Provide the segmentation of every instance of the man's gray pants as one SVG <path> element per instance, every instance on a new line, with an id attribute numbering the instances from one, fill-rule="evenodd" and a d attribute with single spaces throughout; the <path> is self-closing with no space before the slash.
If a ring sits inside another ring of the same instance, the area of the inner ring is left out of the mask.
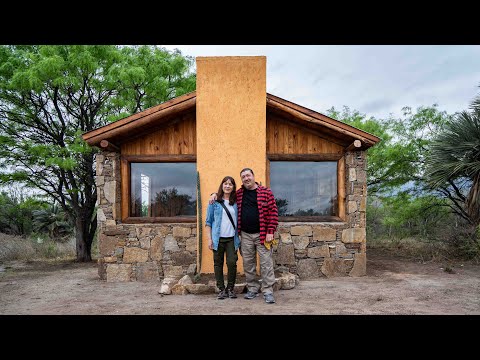
<path id="1" fill-rule="evenodd" d="M 273 287 L 275 280 L 273 265 L 273 247 L 271 247 L 269 251 L 264 245 L 260 243 L 260 233 L 250 234 L 245 232 L 241 232 L 241 246 L 243 261 L 243 266 L 246 278 L 247 287 L 249 291 L 258 293 L 262 284 L 262 291 L 264 294 L 269 293 L 273 293 Z M 260 262 L 260 271 L 262 282 L 261 286 L 256 274 L 257 253 L 258 251 Z"/>

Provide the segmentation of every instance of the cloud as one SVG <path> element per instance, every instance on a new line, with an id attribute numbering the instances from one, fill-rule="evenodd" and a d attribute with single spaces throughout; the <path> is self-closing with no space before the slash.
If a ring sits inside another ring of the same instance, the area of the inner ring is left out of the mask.
<path id="1" fill-rule="evenodd" d="M 193 46 L 189 45 L 167 45 L 167 49 L 179 48 L 184 55 L 201 56 L 228 56 L 263 55 L 267 57 L 267 92 L 324 114 L 332 106 L 340 109 L 344 105 L 367 115 L 379 118 L 388 118 L 390 114 L 401 117 L 401 109 L 405 106 L 416 107 L 438 104 L 440 109 L 451 113 L 468 109 L 469 104 L 478 93 L 480 82 L 480 73 L 478 66 L 480 55 L 480 45 L 378 45 L 374 46 L 346 45 L 270 45 L 266 46 L 224 45 Z"/>

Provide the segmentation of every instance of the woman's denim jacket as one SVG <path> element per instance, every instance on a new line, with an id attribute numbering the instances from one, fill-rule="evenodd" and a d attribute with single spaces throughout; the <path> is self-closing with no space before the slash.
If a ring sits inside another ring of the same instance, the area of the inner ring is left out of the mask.
<path id="1" fill-rule="evenodd" d="M 212 235 L 213 247 L 216 252 L 218 250 L 218 246 L 220 235 L 221 222 L 222 222 L 223 207 L 216 200 L 213 204 L 209 204 L 207 210 L 206 224 L 212 228 Z M 235 227 L 234 244 L 236 250 L 238 250 L 240 243 L 237 227 Z M 233 205 L 235 214 L 234 221 L 238 218 L 238 210 L 237 205 L 235 202 Z"/>

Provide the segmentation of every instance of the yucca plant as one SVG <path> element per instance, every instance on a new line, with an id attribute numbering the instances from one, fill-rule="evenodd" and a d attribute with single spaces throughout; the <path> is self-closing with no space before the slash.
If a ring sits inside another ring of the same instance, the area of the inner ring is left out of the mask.
<path id="1" fill-rule="evenodd" d="M 58 239 L 62 238 L 71 233 L 73 229 L 70 223 L 68 222 L 64 213 L 59 206 L 55 203 L 47 208 L 39 210 L 35 210 L 32 212 L 33 216 L 33 225 L 37 232 L 46 232 L 51 239 Z"/>
<path id="2" fill-rule="evenodd" d="M 463 181 L 467 183 L 466 191 L 462 193 L 461 190 L 456 188 L 458 199 L 464 200 L 464 211 L 465 217 L 473 226 L 473 232 L 477 229 L 480 223 L 480 102 L 480 98 L 475 100 L 472 106 L 472 111 L 463 111 L 455 116 L 453 121 L 447 124 L 443 132 L 439 133 L 429 148 L 426 173 L 429 183 L 432 188 L 436 188 L 448 185 L 455 186 L 455 181 Z"/>

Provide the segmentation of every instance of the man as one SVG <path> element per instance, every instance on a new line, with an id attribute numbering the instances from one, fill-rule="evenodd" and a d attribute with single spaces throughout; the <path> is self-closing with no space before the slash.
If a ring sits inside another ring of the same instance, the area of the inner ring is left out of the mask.
<path id="1" fill-rule="evenodd" d="M 273 265 L 273 247 L 263 245 L 273 241 L 275 232 L 278 224 L 278 211 L 273 193 L 270 189 L 258 184 L 255 180 L 253 170 L 249 168 L 244 168 L 240 173 L 242 183 L 242 187 L 237 190 L 238 224 L 238 233 L 241 237 L 241 252 L 243 259 L 243 264 L 248 290 L 244 297 L 246 299 L 252 299 L 258 296 L 260 289 L 263 293 L 265 302 L 271 304 L 275 303 L 273 292 L 273 287 L 275 280 Z M 260 272 L 262 280 L 262 288 L 256 276 L 257 254 L 259 254 L 260 264 Z M 210 199 L 210 203 L 216 200 L 216 193 L 213 193 Z"/>

